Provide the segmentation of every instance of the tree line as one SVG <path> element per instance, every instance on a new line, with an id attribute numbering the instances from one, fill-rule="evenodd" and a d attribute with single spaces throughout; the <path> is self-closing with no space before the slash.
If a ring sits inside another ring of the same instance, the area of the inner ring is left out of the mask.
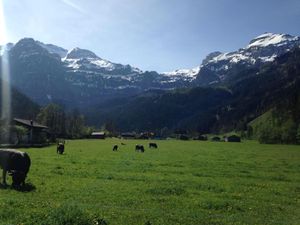
<path id="1" fill-rule="evenodd" d="M 80 114 L 80 112 L 76 109 L 72 110 L 71 112 L 67 112 L 60 106 L 52 103 L 42 108 L 41 109 L 37 116 L 37 121 L 42 124 L 49 128 L 49 132 L 53 139 L 58 138 L 62 138 L 75 139 L 87 137 L 90 135 L 93 130 L 93 128 L 86 126 L 84 116 Z"/>

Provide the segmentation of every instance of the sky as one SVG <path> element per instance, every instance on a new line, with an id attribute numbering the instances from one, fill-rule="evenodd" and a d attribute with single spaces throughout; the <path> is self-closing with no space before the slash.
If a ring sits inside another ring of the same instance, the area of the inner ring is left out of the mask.
<path id="1" fill-rule="evenodd" d="M 0 39 L 15 43 L 22 38 L 31 37 L 42 42 L 54 44 L 69 50 L 76 47 L 92 50 L 100 57 L 117 63 L 128 64 L 144 70 L 153 70 L 162 72 L 185 68 L 192 68 L 200 65 L 205 56 L 214 51 L 229 52 L 246 46 L 251 39 L 265 32 L 284 33 L 300 36 L 300 0 L 295 0 L 0 0 L 3 4 L 4 18 L 6 30 L 0 29 L 1 34 L 6 33 L 6 37 Z M 4 24 L 0 20 L 0 27 Z"/>

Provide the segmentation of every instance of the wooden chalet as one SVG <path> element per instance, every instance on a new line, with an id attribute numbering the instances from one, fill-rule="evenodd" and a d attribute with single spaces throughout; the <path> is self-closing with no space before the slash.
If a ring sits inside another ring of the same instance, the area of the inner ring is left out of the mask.
<path id="1" fill-rule="evenodd" d="M 14 124 L 26 128 L 27 132 L 21 136 L 17 135 L 16 135 L 18 138 L 17 142 L 19 143 L 17 144 L 28 144 L 32 145 L 39 144 L 44 144 L 48 142 L 48 135 L 49 137 L 48 127 L 38 123 L 36 121 L 23 119 L 18 118 L 14 118 L 13 120 Z"/>

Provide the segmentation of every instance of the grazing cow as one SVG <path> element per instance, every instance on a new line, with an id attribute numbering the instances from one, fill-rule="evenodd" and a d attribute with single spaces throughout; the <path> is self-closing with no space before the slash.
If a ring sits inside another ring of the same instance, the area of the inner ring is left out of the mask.
<path id="1" fill-rule="evenodd" d="M 0 166 L 3 170 L 3 184 L 6 185 L 6 175 L 7 173 L 12 176 L 12 186 L 16 186 L 25 185 L 25 180 L 31 164 L 31 161 L 27 153 L 19 151 L 12 149 L 0 149 Z"/>
<path id="2" fill-rule="evenodd" d="M 138 151 L 139 151 L 143 153 L 145 150 L 144 151 L 144 146 L 142 145 L 136 145 L 135 150 Z"/>
<path id="3" fill-rule="evenodd" d="M 158 148 L 158 145 L 155 143 L 149 143 L 149 148 Z"/>
<path id="4" fill-rule="evenodd" d="M 121 142 L 121 145 L 127 145 L 125 143 Z"/>
<path id="5" fill-rule="evenodd" d="M 113 147 L 113 151 L 118 151 L 118 145 L 114 145 Z"/>
<path id="6" fill-rule="evenodd" d="M 65 149 L 64 144 L 65 143 L 60 142 L 57 144 L 57 154 L 63 154 L 64 152 L 64 147 Z"/>

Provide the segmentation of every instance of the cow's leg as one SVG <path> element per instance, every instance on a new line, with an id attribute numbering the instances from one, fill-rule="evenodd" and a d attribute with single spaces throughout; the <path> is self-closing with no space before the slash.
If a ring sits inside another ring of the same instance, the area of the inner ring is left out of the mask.
<path id="1" fill-rule="evenodd" d="M 3 180 L 3 184 L 6 185 L 6 178 L 7 170 L 3 169 L 3 175 L 2 176 Z"/>

